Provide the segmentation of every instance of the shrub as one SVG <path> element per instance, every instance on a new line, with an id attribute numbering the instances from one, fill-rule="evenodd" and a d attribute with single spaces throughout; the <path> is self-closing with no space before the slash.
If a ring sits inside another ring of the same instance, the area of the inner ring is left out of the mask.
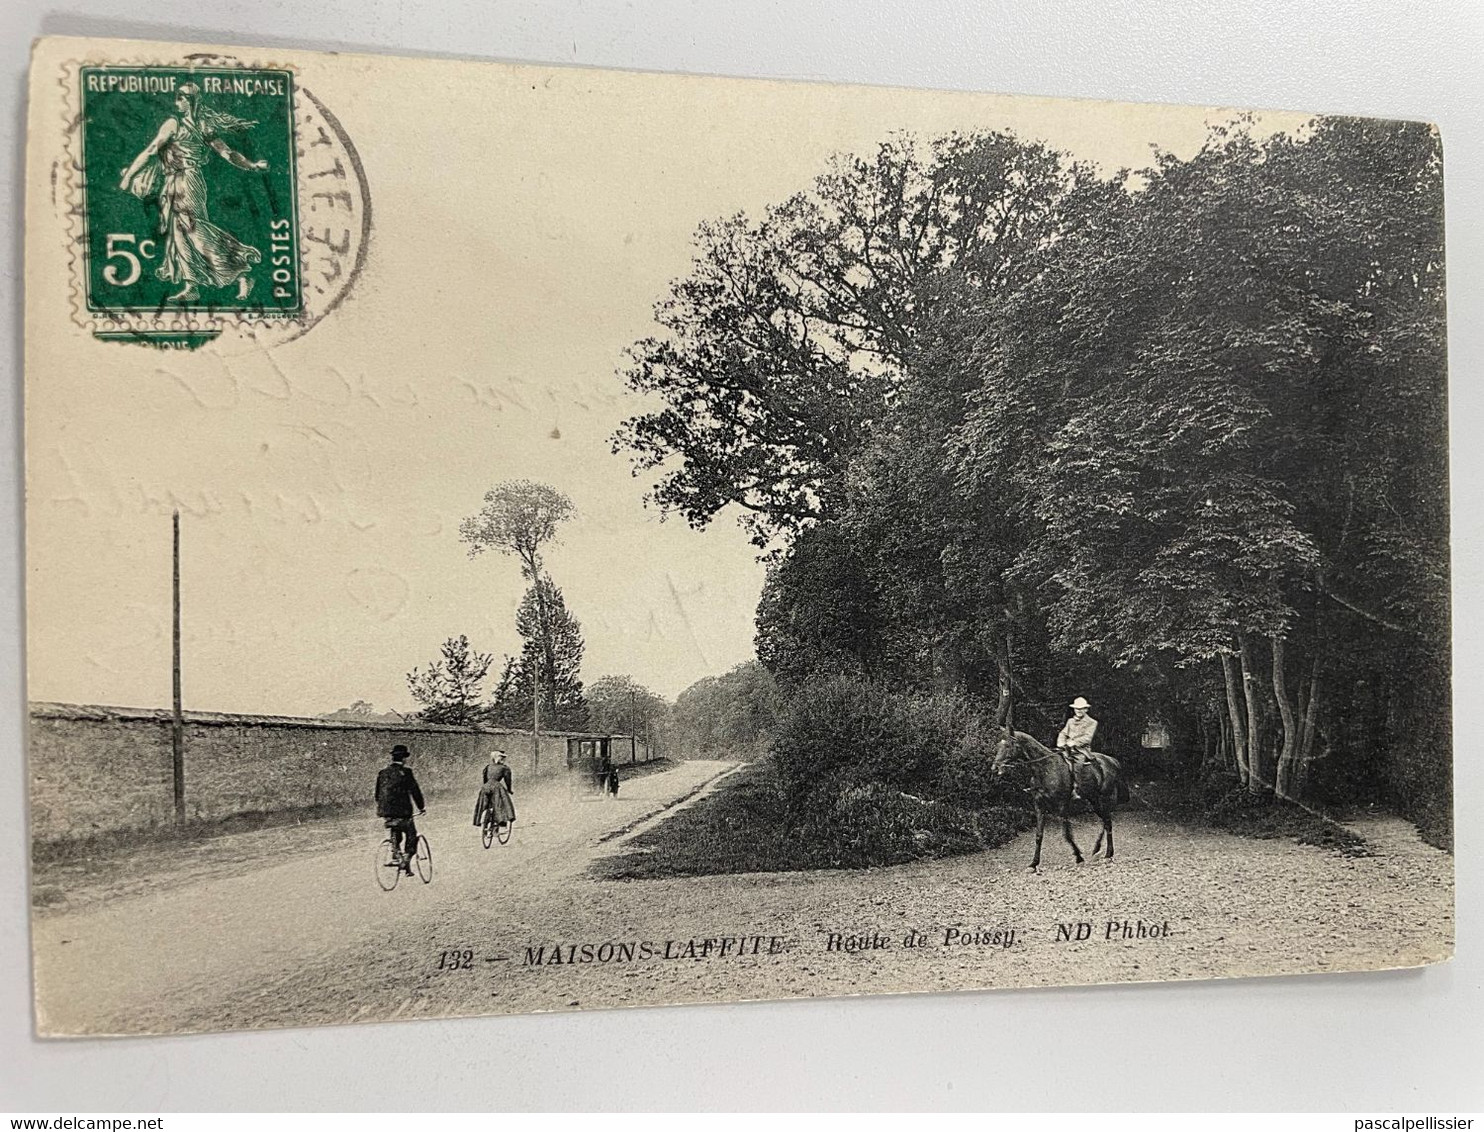
<path id="1" fill-rule="evenodd" d="M 990 768 L 992 747 L 983 717 L 961 696 L 900 691 L 881 682 L 845 675 L 816 681 L 800 689 L 782 716 L 771 749 L 783 814 L 804 854 L 824 867 L 862 867 L 967 852 L 1004 842 L 1027 825 L 1021 807 L 1000 808 Z"/>
<path id="2" fill-rule="evenodd" d="M 998 737 L 986 720 L 978 716 L 970 716 L 965 729 L 951 750 L 944 755 L 938 778 L 937 794 L 960 805 L 979 810 L 1005 803 L 1007 799 L 1006 786 L 992 775 L 993 760 Z M 1024 808 L 1024 804 L 1015 799 L 1018 808 Z"/>
<path id="3" fill-rule="evenodd" d="M 947 695 L 919 695 L 895 690 L 881 682 L 846 676 L 834 676 L 802 687 L 785 710 L 773 739 L 772 752 L 784 798 L 791 805 L 808 805 L 810 797 L 820 790 L 832 797 L 855 786 L 880 784 L 916 794 L 934 790 L 946 754 L 956 749 L 968 731 L 973 712 L 964 699 Z"/>

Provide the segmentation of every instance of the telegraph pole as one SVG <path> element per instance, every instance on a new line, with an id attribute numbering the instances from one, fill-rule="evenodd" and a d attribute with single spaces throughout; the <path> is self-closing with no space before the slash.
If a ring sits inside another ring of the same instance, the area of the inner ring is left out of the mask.
<path id="1" fill-rule="evenodd" d="M 630 722 L 631 744 L 631 765 L 637 762 L 636 735 L 636 690 L 631 685 L 630 698 Z"/>
<path id="2" fill-rule="evenodd" d="M 180 518 L 178 508 L 172 515 L 173 544 L 172 553 L 172 638 L 173 642 L 172 663 L 172 688 L 173 698 L 172 721 L 172 759 L 174 812 L 176 825 L 185 823 L 183 726 L 181 675 L 181 610 L 180 587 Z"/>
<path id="3" fill-rule="evenodd" d="M 539 762 L 539 747 L 541 716 L 541 668 L 539 654 L 534 660 L 533 679 L 533 727 L 532 750 L 532 774 L 533 778 L 538 774 Z"/>

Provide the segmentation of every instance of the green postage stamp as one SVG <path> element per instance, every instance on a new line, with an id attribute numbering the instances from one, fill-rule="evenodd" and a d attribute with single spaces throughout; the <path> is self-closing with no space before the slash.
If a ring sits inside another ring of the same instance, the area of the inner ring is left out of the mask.
<path id="1" fill-rule="evenodd" d="M 289 70 L 154 66 L 86 66 L 79 69 L 82 203 L 82 280 L 88 313 L 130 324 L 113 332 L 133 337 L 153 329 L 215 336 L 190 315 L 280 319 L 298 317 L 304 309 L 297 192 L 294 76 Z M 164 319 L 165 325 L 149 328 L 131 324 L 140 315 Z"/>

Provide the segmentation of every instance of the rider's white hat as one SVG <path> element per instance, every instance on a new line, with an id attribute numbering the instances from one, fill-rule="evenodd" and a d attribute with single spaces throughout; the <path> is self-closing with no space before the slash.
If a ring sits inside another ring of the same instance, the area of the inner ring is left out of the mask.
<path id="1" fill-rule="evenodd" d="M 504 760 L 507 756 L 505 750 L 498 748 L 496 748 L 491 751 L 491 758 L 497 760 Z"/>
<path id="2" fill-rule="evenodd" d="M 1088 700 L 1083 697 L 1079 696 L 1072 702 L 1070 706 L 1075 709 L 1078 708 L 1090 708 L 1090 704 Z"/>

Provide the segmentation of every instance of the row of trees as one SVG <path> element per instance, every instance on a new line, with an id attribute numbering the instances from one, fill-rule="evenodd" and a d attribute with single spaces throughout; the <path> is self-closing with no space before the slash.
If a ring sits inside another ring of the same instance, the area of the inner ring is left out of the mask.
<path id="1" fill-rule="evenodd" d="M 1090 693 L 1114 742 L 1136 747 L 1145 720 L 1162 720 L 1191 759 L 1228 767 L 1250 790 L 1296 797 L 1387 796 L 1416 812 L 1448 808 L 1448 581 L 1441 159 L 1436 133 L 1422 124 L 1328 118 L 1288 135 L 1261 136 L 1249 121 L 1214 130 L 1199 154 L 1106 178 L 1043 145 L 999 132 L 887 141 L 871 158 L 839 158 L 812 187 L 753 220 L 741 215 L 700 228 L 695 267 L 655 309 L 663 333 L 635 344 L 626 381 L 664 406 L 628 422 L 617 439 L 659 476 L 654 499 L 702 526 L 732 504 L 772 561 L 757 620 L 759 657 L 787 692 L 838 671 L 979 697 L 1002 722 Z"/>
<path id="2" fill-rule="evenodd" d="M 767 743 L 777 724 L 782 704 L 776 682 L 768 670 L 756 661 L 748 661 L 719 676 L 703 678 L 681 693 L 668 714 L 667 731 L 674 750 L 688 758 L 723 754 L 734 756 L 760 751 Z"/>
<path id="3" fill-rule="evenodd" d="M 412 697 L 423 706 L 414 716 L 422 722 L 459 726 L 486 725 L 531 729 L 535 716 L 534 662 L 530 658 L 542 648 L 532 616 L 517 616 L 525 644 L 522 657 L 508 657 L 492 692 L 485 689 L 495 659 L 492 654 L 478 652 L 463 635 L 444 641 L 440 658 L 407 674 Z M 607 675 L 584 689 L 575 667 L 559 671 L 553 688 L 543 688 L 542 726 L 555 730 L 581 730 L 642 735 L 670 712 L 670 704 L 626 675 Z M 559 659 L 575 654 L 580 662 L 580 627 L 569 616 L 558 622 L 558 645 L 567 631 L 576 637 L 576 649 L 550 649 Z M 553 601 L 551 608 L 566 612 Z M 533 612 L 523 605 L 522 613 Z"/>
<path id="4" fill-rule="evenodd" d="M 577 693 L 579 698 L 558 701 L 562 712 L 543 716 L 549 729 L 633 735 L 646 743 L 651 753 L 676 757 L 701 757 L 722 752 L 737 754 L 762 746 L 776 722 L 780 702 L 773 678 L 759 663 L 747 662 L 718 677 L 706 677 L 681 693 L 673 704 L 627 675 L 605 675 Z M 489 697 L 483 687 L 495 658 L 472 648 L 464 636 L 445 641 L 439 659 L 409 674 L 409 684 L 415 699 L 424 706 L 414 717 L 423 722 L 460 726 L 499 726 L 530 730 L 533 717 L 530 700 L 507 695 L 508 679 L 502 679 Z M 384 719 L 400 717 L 376 715 L 370 704 L 360 701 L 326 718 Z M 580 717 L 570 705 L 580 704 Z"/>

